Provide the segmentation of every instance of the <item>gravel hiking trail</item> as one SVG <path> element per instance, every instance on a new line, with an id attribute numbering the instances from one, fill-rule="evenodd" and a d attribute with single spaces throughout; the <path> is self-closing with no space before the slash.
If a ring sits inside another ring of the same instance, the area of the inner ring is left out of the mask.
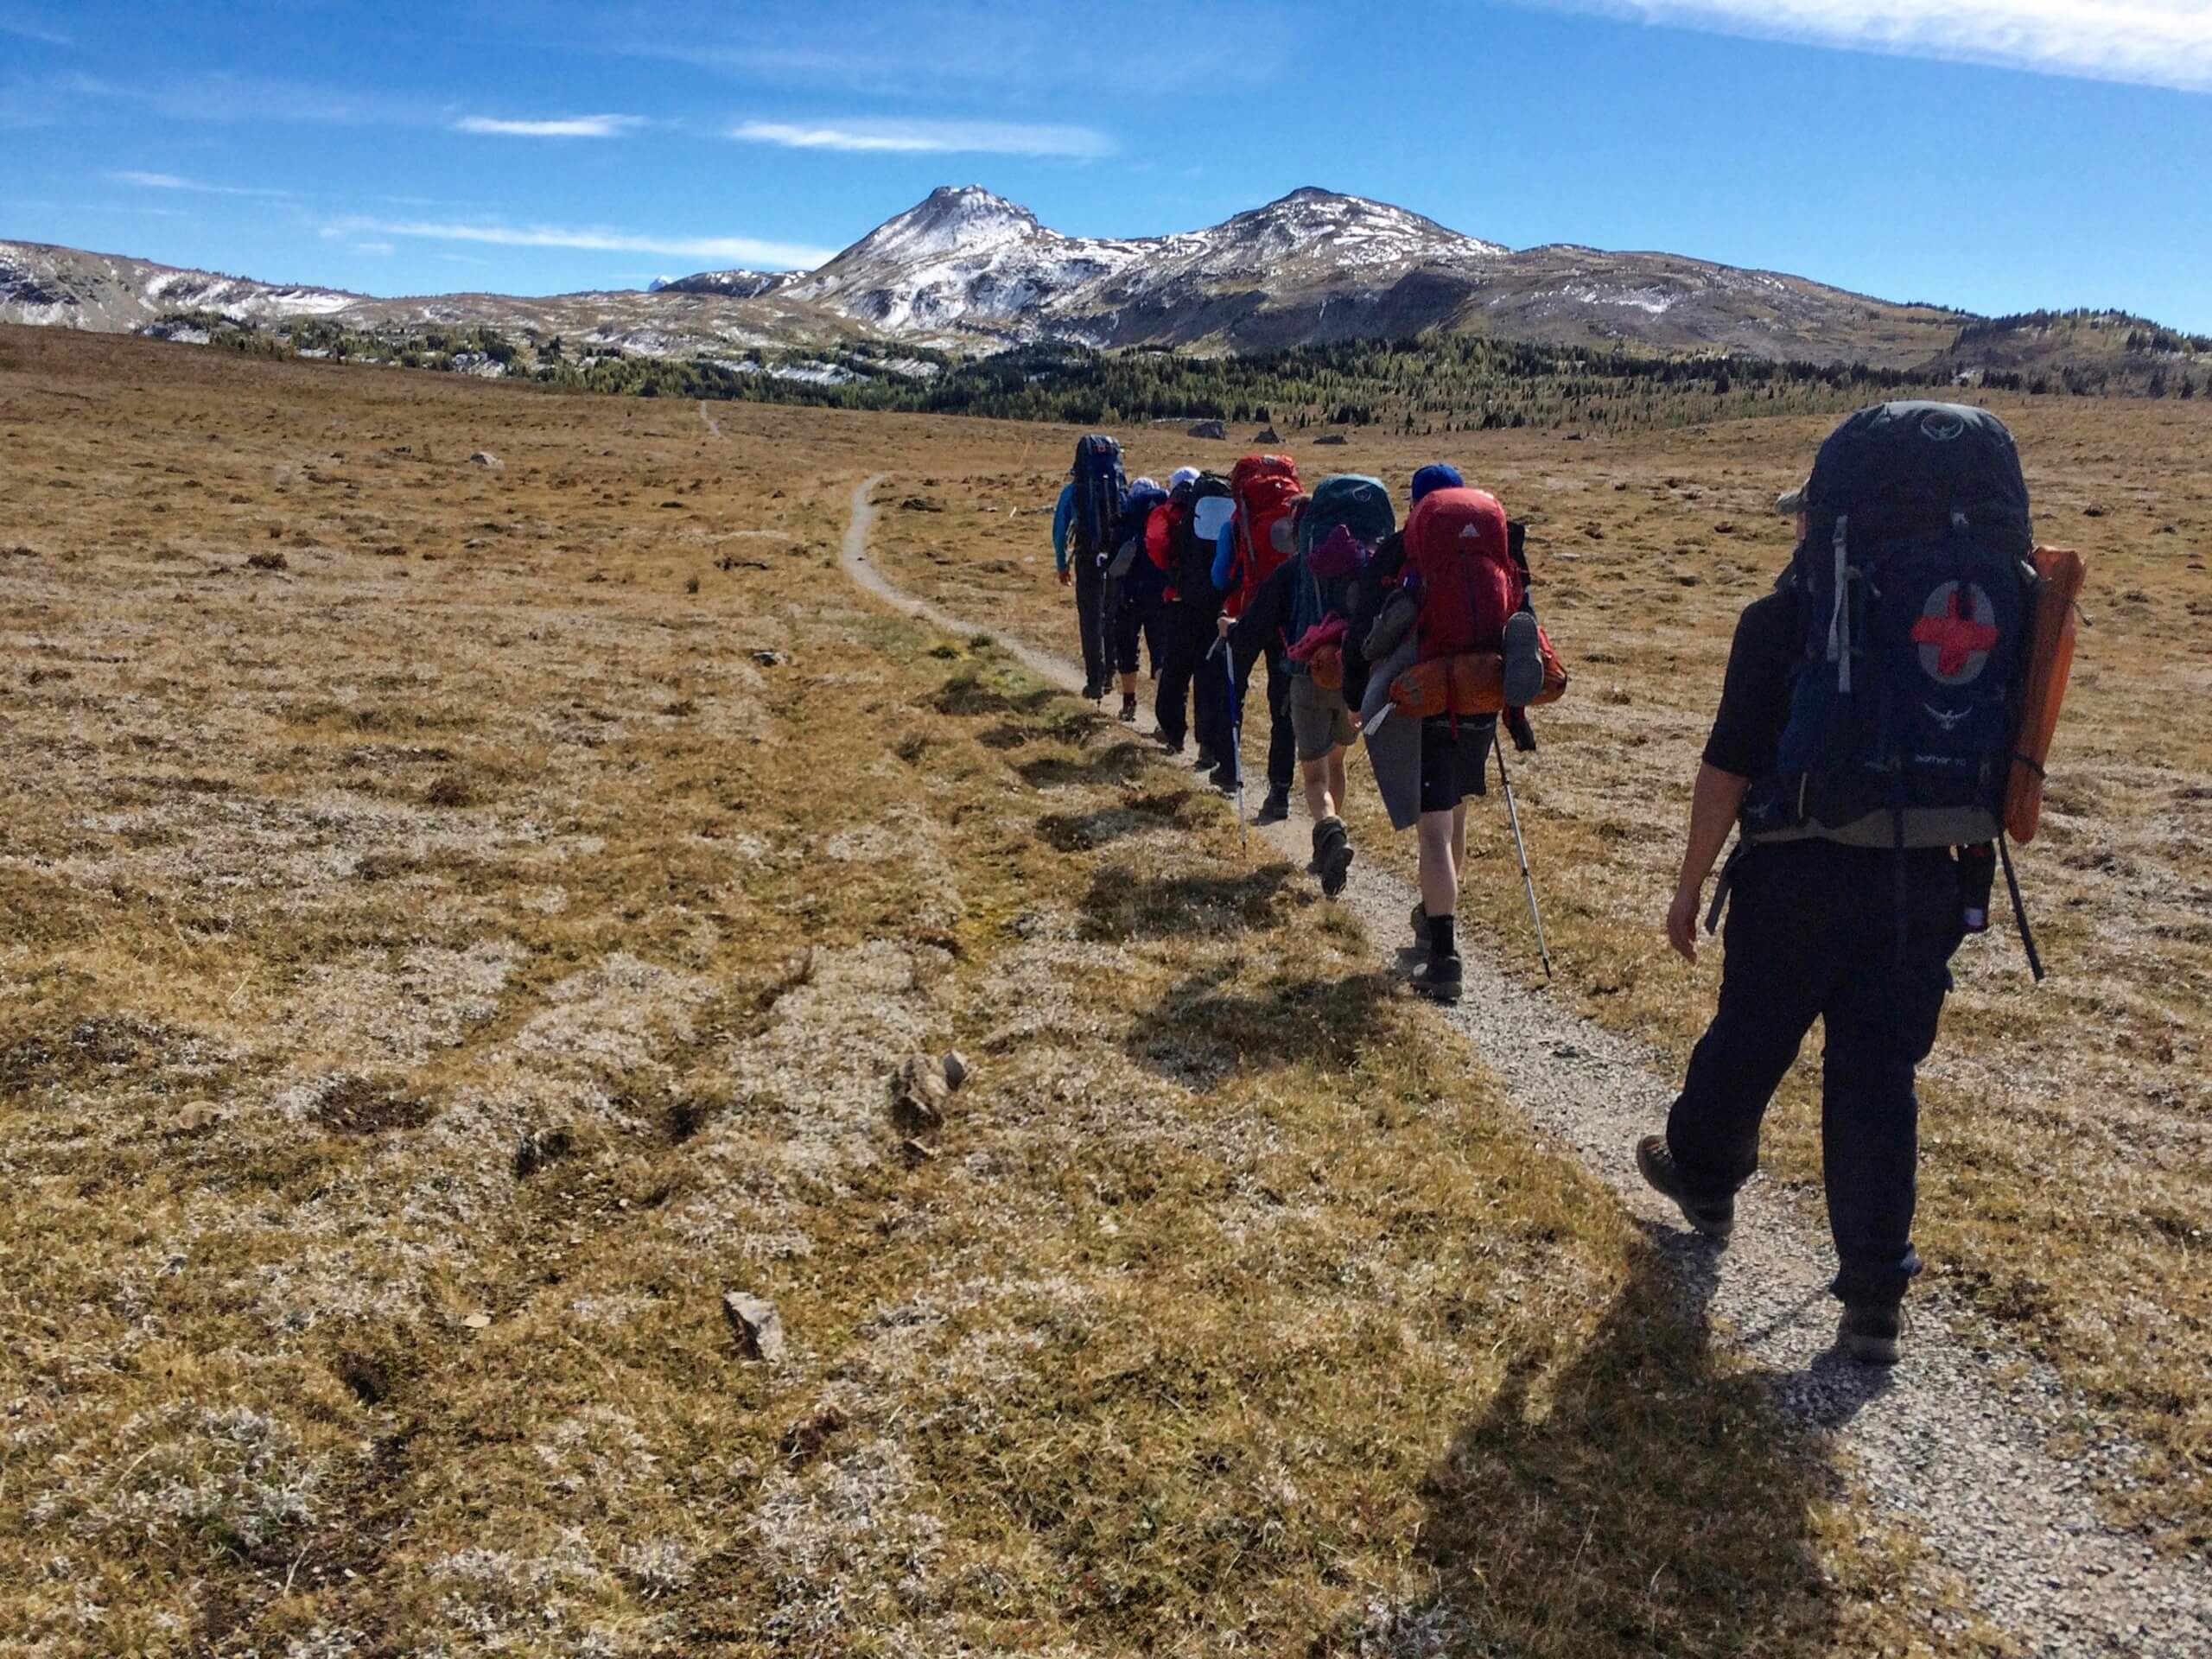
<path id="1" fill-rule="evenodd" d="M 2125 1486 L 2140 1454 L 2115 1424 L 2089 1408 L 2007 1336 L 1939 1290 L 1910 1299 L 1904 1362 L 1889 1374 L 1838 1361 L 1830 1351 L 1836 1307 L 1827 1294 L 1831 1247 L 1818 1198 L 1758 1179 L 1739 1196 L 1734 1243 L 1722 1254 L 1689 1236 L 1669 1205 L 1646 1189 L 1632 1164 L 1632 1140 L 1661 1126 L 1674 1090 L 1663 1058 L 1559 1007 L 1510 976 L 1496 957 L 1469 942 L 1463 1003 L 1438 1013 L 1467 1040 L 1520 1110 L 1606 1183 L 1662 1243 L 1686 1296 L 1707 1301 L 1717 1329 L 1766 1380 L 1782 1409 L 1841 1452 L 1847 1474 L 1955 1575 L 1955 1592 L 2031 1654 L 2212 1654 L 2212 1573 L 2202 1563 L 2165 1557 L 2099 1516 L 2098 1488 Z M 958 636 L 988 633 L 1040 679 L 1074 692 L 1081 669 L 900 590 L 867 556 L 880 473 L 855 488 L 841 562 L 855 583 L 885 603 Z M 1412 887 L 1368 866 L 1356 865 L 1342 900 L 1372 942 L 1406 938 Z M 1308 829 L 1296 819 L 1257 832 L 1276 851 L 1302 868 L 1310 852 Z M 1541 878 L 1542 826 L 1527 824 Z M 1378 961 L 1402 963 L 1395 945 L 1376 944 Z"/>

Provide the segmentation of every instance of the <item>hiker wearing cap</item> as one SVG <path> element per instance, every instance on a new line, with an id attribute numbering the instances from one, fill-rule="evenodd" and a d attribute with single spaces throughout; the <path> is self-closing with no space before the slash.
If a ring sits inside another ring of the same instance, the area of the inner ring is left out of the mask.
<path id="1" fill-rule="evenodd" d="M 1466 800 L 1487 793 L 1486 771 L 1501 711 L 1523 709 L 1564 690 L 1564 676 L 1549 684 L 1547 647 L 1529 600 L 1524 564 L 1515 556 L 1505 510 L 1489 493 L 1464 487 L 1455 469 L 1439 464 L 1415 474 L 1417 502 L 1379 575 L 1395 582 L 1365 632 L 1362 652 L 1373 664 L 1362 707 L 1362 724 L 1378 788 L 1395 829 L 1416 828 L 1421 899 L 1413 918 L 1416 950 L 1426 952 L 1416 988 L 1440 1002 L 1458 1001 L 1465 977 L 1456 932 L 1456 899 L 1465 859 Z"/>
<path id="2" fill-rule="evenodd" d="M 1113 556 L 1115 531 L 1126 486 L 1119 444 L 1109 437 L 1094 433 L 1079 440 L 1067 483 L 1059 496 L 1054 512 L 1052 539 L 1057 576 L 1061 585 L 1074 588 L 1085 682 L 1082 696 L 1095 701 L 1103 696 L 1109 679 L 1109 645 L 1105 601 L 1106 567 Z"/>
<path id="3" fill-rule="evenodd" d="M 1637 1144 L 1639 1170 L 1701 1234 L 1725 1245 L 1733 1226 L 1735 1193 L 1756 1170 L 1762 1116 L 1815 1020 L 1825 1024 L 1821 1120 L 1827 1198 L 1839 1268 L 1831 1289 L 1844 1305 L 1836 1345 L 1847 1357 L 1886 1365 L 1897 1358 L 1901 1299 L 1920 1265 L 1910 1235 L 1916 1205 L 1916 1067 L 1932 1049 L 1964 925 L 1954 847 L 1995 840 L 1999 826 L 2031 600 L 2020 568 L 2032 549 L 2026 491 L 2010 434 L 1986 410 L 1903 403 L 1860 411 L 1827 440 L 1807 486 L 1777 502 L 1800 526 L 1798 546 L 1781 582 L 1742 612 L 1693 796 L 1686 850 L 1665 930 L 1674 950 L 1694 962 L 1703 887 L 1733 826 L 1740 831 L 1706 925 L 1726 910 L 1725 958 L 1716 1014 L 1694 1051 L 1665 1131 Z"/>
<path id="4" fill-rule="evenodd" d="M 1111 665 L 1118 676 L 1121 701 L 1118 717 L 1126 724 L 1136 721 L 1138 706 L 1136 690 L 1141 643 L 1149 650 L 1154 675 L 1158 674 L 1160 652 L 1160 620 L 1165 578 L 1145 554 L 1145 533 L 1154 512 L 1166 503 L 1167 494 L 1148 476 L 1134 480 L 1122 505 L 1115 533 L 1115 551 L 1107 566 L 1108 581 L 1105 607 Z"/>

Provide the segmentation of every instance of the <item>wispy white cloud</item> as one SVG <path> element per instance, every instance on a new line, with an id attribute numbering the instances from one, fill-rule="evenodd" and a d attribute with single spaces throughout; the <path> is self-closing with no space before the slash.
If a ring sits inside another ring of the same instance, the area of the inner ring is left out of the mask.
<path id="1" fill-rule="evenodd" d="M 57 29 L 19 17 L 0 16 L 0 35 L 6 35 L 54 48 L 70 48 L 77 44 L 73 37 Z"/>
<path id="2" fill-rule="evenodd" d="M 981 153 L 1094 159 L 1113 155 L 1116 146 L 1109 136 L 1082 126 L 912 119 L 856 118 L 799 122 L 747 120 L 730 130 L 732 138 L 795 149 L 861 153 L 910 154 Z"/>
<path id="3" fill-rule="evenodd" d="M 505 247 L 663 255 L 719 261 L 765 269 L 811 268 L 827 261 L 836 251 L 741 237 L 684 237 L 639 233 L 601 227 L 543 226 L 515 226 L 493 224 L 354 218 L 336 221 L 323 229 L 327 237 L 378 236 Z"/>
<path id="4" fill-rule="evenodd" d="M 368 255 L 381 257 L 391 256 L 396 252 L 396 245 L 388 241 L 358 241 L 350 245 L 354 251 Z"/>
<path id="5" fill-rule="evenodd" d="M 508 119 L 479 115 L 467 116 L 454 124 L 454 130 L 473 134 L 544 138 L 603 138 L 618 137 L 646 124 L 644 118 L 618 113 L 540 119 Z"/>
<path id="6" fill-rule="evenodd" d="M 166 173 L 138 170 L 117 170 L 104 175 L 111 181 L 141 188 L 226 196 L 270 199 L 287 199 L 292 193 L 281 189 L 226 186 L 207 183 Z"/>
<path id="7" fill-rule="evenodd" d="M 1977 63 L 2050 74 L 2198 92 L 2212 92 L 2212 4 L 2206 0 L 1520 0 L 1524 4 L 1764 39 L 1800 41 L 1878 53 Z"/>

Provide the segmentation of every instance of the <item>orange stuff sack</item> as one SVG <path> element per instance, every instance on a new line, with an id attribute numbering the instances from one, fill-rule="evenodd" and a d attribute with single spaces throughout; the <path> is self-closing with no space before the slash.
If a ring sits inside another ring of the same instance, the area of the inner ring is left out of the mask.
<path id="1" fill-rule="evenodd" d="M 1340 690 L 1344 684 L 1343 655 L 1340 645 L 1332 643 L 1318 646 L 1306 661 L 1308 671 L 1314 683 L 1324 690 Z"/>
<path id="2" fill-rule="evenodd" d="M 1503 653 L 1493 652 L 1465 652 L 1418 663 L 1395 678 L 1390 686 L 1390 697 L 1399 714 L 1422 719 L 1440 715 L 1478 716 L 1501 714 L 1506 707 L 1503 696 L 1504 668 Z M 1539 640 L 1545 669 L 1544 686 L 1531 707 L 1558 701 L 1567 687 L 1567 676 L 1549 641 L 1540 631 Z"/>
<path id="3" fill-rule="evenodd" d="M 2037 832 L 2049 753 L 2069 678 L 2076 638 L 2076 602 L 2086 579 L 2086 561 L 2075 551 L 2037 548 L 2032 555 L 2037 574 L 2028 660 L 2005 803 L 2004 821 L 2009 836 L 2018 844 L 2029 843 Z"/>

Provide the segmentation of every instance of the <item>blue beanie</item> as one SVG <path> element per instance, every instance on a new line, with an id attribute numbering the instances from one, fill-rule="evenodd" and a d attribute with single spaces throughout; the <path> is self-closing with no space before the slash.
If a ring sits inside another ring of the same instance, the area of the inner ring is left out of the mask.
<path id="1" fill-rule="evenodd" d="M 1464 481 L 1459 473 L 1448 464 L 1435 463 L 1422 467 L 1413 476 L 1411 486 L 1411 499 L 1416 504 L 1427 494 L 1437 489 L 1463 487 Z"/>

